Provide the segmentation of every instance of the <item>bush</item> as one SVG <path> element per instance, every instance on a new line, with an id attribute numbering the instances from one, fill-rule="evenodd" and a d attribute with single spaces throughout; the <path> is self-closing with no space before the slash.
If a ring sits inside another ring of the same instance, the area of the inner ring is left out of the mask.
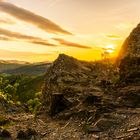
<path id="1" fill-rule="evenodd" d="M 27 104 L 30 112 L 32 113 L 36 113 L 39 109 L 41 105 L 41 103 L 39 99 L 37 98 L 33 98 L 35 99 L 31 99 L 27 101 Z"/>

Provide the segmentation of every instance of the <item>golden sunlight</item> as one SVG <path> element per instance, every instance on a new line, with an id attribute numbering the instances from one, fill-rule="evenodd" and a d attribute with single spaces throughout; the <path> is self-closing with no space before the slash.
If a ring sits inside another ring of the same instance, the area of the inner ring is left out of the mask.
<path id="1" fill-rule="evenodd" d="M 113 44 L 109 44 L 111 45 L 108 45 L 105 47 L 106 49 L 115 50 L 115 45 Z"/>
<path id="2" fill-rule="evenodd" d="M 111 54 L 112 52 L 113 54 L 116 48 L 116 45 L 112 44 L 109 44 L 111 45 L 107 45 L 105 48 L 105 51 Z"/>

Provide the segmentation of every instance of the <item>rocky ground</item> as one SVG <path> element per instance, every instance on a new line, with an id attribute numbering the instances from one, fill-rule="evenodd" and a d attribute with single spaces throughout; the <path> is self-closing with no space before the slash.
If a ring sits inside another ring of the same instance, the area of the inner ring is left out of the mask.
<path id="1" fill-rule="evenodd" d="M 112 140 L 117 139 L 119 140 L 134 139 L 138 140 L 140 137 L 140 108 L 116 108 L 115 110 L 109 113 L 105 113 L 101 115 L 102 116 L 96 120 L 98 121 L 93 122 L 91 117 L 87 120 L 81 119 L 76 119 L 71 118 L 68 120 L 59 120 L 48 117 L 40 116 L 36 117 L 33 115 L 24 113 L 12 115 L 14 114 L 6 114 L 5 119 L 11 122 L 10 123 L 9 125 L 7 121 L 7 123 L 1 133 L 1 139 L 3 140 L 7 139 L 11 140 L 18 139 L 23 139 L 28 140 L 32 139 L 41 140 L 66 140 L 64 139 L 73 140 L 92 140 L 96 139 L 107 140 Z"/>

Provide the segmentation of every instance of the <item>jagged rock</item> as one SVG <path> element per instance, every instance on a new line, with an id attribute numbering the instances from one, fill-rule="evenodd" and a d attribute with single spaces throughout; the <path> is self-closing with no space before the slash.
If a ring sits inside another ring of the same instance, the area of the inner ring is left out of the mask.
<path id="1" fill-rule="evenodd" d="M 118 57 L 120 65 L 120 80 L 126 83 L 135 83 L 140 81 L 140 23 L 131 33 L 124 43 L 121 49 L 120 53 Z"/>
<path id="2" fill-rule="evenodd" d="M 102 86 L 98 83 L 102 81 L 107 81 L 107 79 L 111 78 L 110 76 L 110 72 L 108 66 L 105 65 L 100 63 L 94 63 L 79 61 L 76 59 L 72 57 L 62 54 L 61 53 L 58 58 L 48 70 L 46 74 L 45 87 L 44 85 L 43 92 L 43 96 L 44 104 L 46 108 L 47 112 L 48 110 L 52 116 L 61 112 L 65 110 L 69 110 L 71 107 L 73 111 L 78 112 L 78 110 L 82 110 L 82 106 L 91 106 L 99 105 L 102 101 L 102 97 L 104 93 Z"/>
<path id="3" fill-rule="evenodd" d="M 140 58 L 135 57 L 131 58 L 128 56 L 126 57 L 121 60 L 120 67 L 120 80 L 125 82 L 127 84 L 132 83 L 136 83 L 140 81 Z"/>
<path id="4" fill-rule="evenodd" d="M 121 49 L 120 53 L 118 57 L 119 61 L 120 75 L 120 87 L 123 87 L 117 89 L 118 91 L 119 97 L 118 99 L 121 105 L 122 104 L 123 106 L 132 107 L 140 107 L 140 102 L 139 104 L 140 96 L 140 23 L 131 33 L 124 43 Z"/>
<path id="5" fill-rule="evenodd" d="M 140 86 L 136 86 L 132 85 L 133 86 L 127 86 L 123 88 L 119 89 L 119 98 L 118 99 L 121 105 L 122 104 L 123 106 L 132 107 L 140 107 L 140 101 L 139 103 L 140 99 Z"/>

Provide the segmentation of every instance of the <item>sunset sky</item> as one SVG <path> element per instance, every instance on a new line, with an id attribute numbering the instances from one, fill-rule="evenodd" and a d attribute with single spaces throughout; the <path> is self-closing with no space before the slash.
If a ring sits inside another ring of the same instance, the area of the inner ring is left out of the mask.
<path id="1" fill-rule="evenodd" d="M 122 44 L 125 39 L 129 34 L 134 27 L 139 23 L 140 13 L 140 0 L 0 0 L 0 59 L 13 60 L 19 60 L 33 62 L 49 61 L 53 61 L 60 53 L 64 53 L 75 57 L 82 60 L 87 60 L 89 61 L 101 59 L 101 54 L 105 51 L 109 52 L 111 56 L 116 56 Z"/>

